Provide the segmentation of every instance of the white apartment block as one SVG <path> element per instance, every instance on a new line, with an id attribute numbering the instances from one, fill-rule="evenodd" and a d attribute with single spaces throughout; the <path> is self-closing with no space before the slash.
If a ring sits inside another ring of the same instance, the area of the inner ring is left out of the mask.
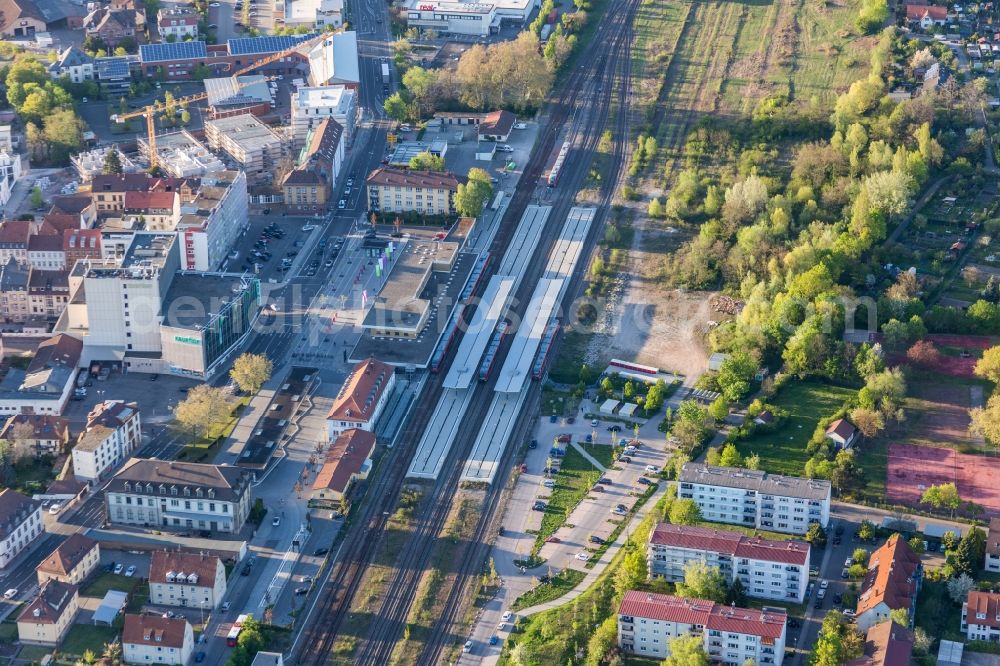
<path id="1" fill-rule="evenodd" d="M 688 463 L 683 466 L 678 482 L 678 498 L 695 500 L 699 506 L 703 519 L 712 522 L 734 524 L 790 534 L 805 534 L 814 522 L 826 527 L 829 521 L 831 494 L 831 486 L 829 481 L 779 476 L 760 471 Z"/>
<path id="2" fill-rule="evenodd" d="M 115 524 L 183 530 L 200 530 L 235 534 L 240 531 L 249 513 L 251 504 L 250 471 L 237 467 L 132 458 L 112 479 L 105 490 L 105 502 L 108 520 Z"/>
<path id="3" fill-rule="evenodd" d="M 313 87 L 301 87 L 291 94 L 292 116 L 291 122 L 296 145 L 301 146 L 310 130 L 316 127 L 325 118 L 333 118 L 343 127 L 345 140 L 349 143 L 354 130 L 357 113 L 357 97 L 356 92 L 342 85 Z"/>
<path id="4" fill-rule="evenodd" d="M 648 571 L 651 577 L 677 582 L 683 581 L 685 568 L 691 561 L 703 561 L 707 566 L 717 568 L 730 585 L 739 579 L 748 597 L 785 602 L 802 603 L 805 597 L 809 575 L 810 544 L 797 541 L 773 541 L 715 529 L 659 523 L 651 534 L 647 550 Z"/>
<path id="5" fill-rule="evenodd" d="M 0 570 L 6 569 L 20 553 L 36 539 L 44 533 L 41 514 L 41 502 L 28 497 L 9 488 L 0 489 Z"/>
<path id="6" fill-rule="evenodd" d="M 453 174 L 446 172 L 417 171 L 382 167 L 372 172 L 366 180 L 369 210 L 386 213 L 409 212 L 431 215 L 447 215 L 455 212 L 453 199 L 458 187 L 459 182 Z"/>
<path id="7" fill-rule="evenodd" d="M 183 666 L 189 663 L 194 646 L 193 631 L 191 626 L 185 618 L 167 618 L 156 615 L 138 615 L 126 614 L 121 637 L 124 662 L 132 665 L 155 664 L 165 664 L 171 666 Z"/>
<path id="8" fill-rule="evenodd" d="M 783 659 L 786 635 L 786 611 L 780 608 L 746 609 L 722 605 L 710 601 L 634 591 L 626 591 L 618 612 L 618 645 L 624 652 L 663 660 L 670 655 L 669 644 L 673 638 L 690 635 L 702 637 L 705 649 L 713 663 L 729 666 L 742 666 L 750 659 L 758 666 L 780 664 Z"/>
<path id="9" fill-rule="evenodd" d="M 196 198 L 192 202 L 182 204 L 180 221 L 177 226 L 178 238 L 181 244 L 181 269 L 195 271 L 214 271 L 219 269 L 242 231 L 248 224 L 249 213 L 246 174 L 241 171 L 223 171 L 202 176 L 201 187 Z"/>
<path id="10" fill-rule="evenodd" d="M 171 551 L 154 551 L 151 557 L 149 581 L 150 587 L 150 601 L 155 604 L 212 610 L 221 603 L 227 589 L 225 569 L 219 556 L 198 553 L 186 553 Z"/>
<path id="11" fill-rule="evenodd" d="M 126 403 L 120 400 L 107 400 L 97 405 L 88 416 L 88 422 L 85 430 L 80 436 L 72 452 L 75 477 L 81 481 L 91 482 L 105 478 L 108 472 L 116 468 L 131 456 L 141 443 L 141 423 L 139 409 L 137 403 Z"/>

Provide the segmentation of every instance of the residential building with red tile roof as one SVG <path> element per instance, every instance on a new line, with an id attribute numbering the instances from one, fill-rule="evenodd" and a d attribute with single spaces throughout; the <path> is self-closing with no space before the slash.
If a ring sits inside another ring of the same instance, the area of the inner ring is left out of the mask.
<path id="1" fill-rule="evenodd" d="M 911 666 L 914 637 L 912 632 L 891 620 L 873 626 L 867 631 L 863 656 L 847 662 L 847 666 Z"/>
<path id="2" fill-rule="evenodd" d="M 833 442 L 840 448 L 851 448 L 859 433 L 858 429 L 847 419 L 838 419 L 830 423 L 825 433 L 825 437 Z"/>
<path id="3" fill-rule="evenodd" d="M 970 641 L 977 640 L 996 642 L 1000 641 L 1000 594 L 974 590 L 969 592 L 967 598 L 962 607 L 961 630 Z"/>
<path id="4" fill-rule="evenodd" d="M 934 24 L 943 25 L 947 22 L 948 14 L 948 9 L 945 7 L 926 5 L 908 4 L 906 6 L 907 20 L 911 23 L 918 23 L 923 30 L 930 29 Z"/>
<path id="5" fill-rule="evenodd" d="M 332 442 L 343 432 L 352 428 L 356 428 L 372 432 L 376 421 L 382 412 L 395 384 L 394 368 L 372 357 L 357 364 L 345 381 L 327 417 L 327 437 Z"/>
<path id="6" fill-rule="evenodd" d="M 50 580 L 43 584 L 37 595 L 20 613 L 17 618 L 18 638 L 23 643 L 50 646 L 57 646 L 71 627 L 79 609 L 79 595 L 77 586 L 56 580 Z"/>
<path id="7" fill-rule="evenodd" d="M 748 596 L 785 602 L 803 603 L 808 582 L 810 544 L 800 541 L 774 541 L 718 529 L 660 523 L 653 529 L 647 549 L 648 570 L 651 577 L 677 582 L 683 581 L 685 568 L 691 561 L 700 561 L 718 569 L 730 584 L 739 578 Z"/>
<path id="8" fill-rule="evenodd" d="M 75 229 L 65 231 L 63 237 L 63 249 L 67 267 L 72 268 L 79 259 L 88 259 L 99 260 L 101 256 L 101 244 L 102 234 L 100 229 Z"/>
<path id="9" fill-rule="evenodd" d="M 66 269 L 66 259 L 61 235 L 44 233 L 29 235 L 27 247 L 27 257 L 29 265 L 34 269 L 50 271 L 58 271 Z"/>
<path id="10" fill-rule="evenodd" d="M 783 657 L 786 634 L 786 611 L 781 608 L 746 609 L 723 605 L 711 601 L 644 592 L 632 590 L 625 593 L 618 611 L 618 645 L 624 652 L 659 659 L 669 656 L 669 642 L 676 637 L 694 635 L 702 637 L 706 651 L 714 662 L 741 665 L 750 659 L 759 664 L 778 664 Z"/>
<path id="11" fill-rule="evenodd" d="M 314 503 L 332 507 L 344 497 L 355 480 L 367 478 L 371 465 L 371 460 L 376 444 L 376 437 L 372 432 L 355 428 L 350 428 L 341 433 L 328 450 L 325 463 L 316 476 L 309 498 Z"/>
<path id="12" fill-rule="evenodd" d="M 413 211 L 419 214 L 451 214 L 455 212 L 453 198 L 460 181 L 455 175 L 448 172 L 436 172 L 382 167 L 370 173 L 366 180 L 368 195 L 368 206 L 370 210 L 386 213 L 407 212 Z"/>
<path id="13" fill-rule="evenodd" d="M 5 220 L 0 223 L 0 264 L 6 264 L 11 256 L 23 267 L 28 263 L 27 257 L 28 239 L 32 235 L 34 227 L 32 221 L 22 220 Z"/>
<path id="14" fill-rule="evenodd" d="M 121 637 L 124 661 L 128 664 L 162 664 L 183 666 L 189 662 L 194 644 L 192 627 L 185 618 L 166 618 L 159 615 L 140 615 L 126 614 Z"/>
<path id="15" fill-rule="evenodd" d="M 219 556 L 200 553 L 190 553 L 171 551 L 154 551 L 151 556 L 149 578 L 151 603 L 162 605 L 187 607 L 208 610 L 216 608 L 221 603 L 227 588 L 225 569 Z"/>
<path id="16" fill-rule="evenodd" d="M 48 580 L 57 580 L 64 583 L 80 585 L 98 565 L 100 560 L 100 547 L 98 542 L 91 538 L 80 533 L 73 533 L 51 553 L 36 566 L 36 574 L 39 584 L 43 584 Z"/>
<path id="17" fill-rule="evenodd" d="M 0 429 L 0 438 L 12 442 L 17 453 L 36 456 L 49 455 L 58 456 L 65 452 L 70 440 L 69 421 L 61 416 L 42 414 L 19 414 L 9 417 Z"/>
<path id="18" fill-rule="evenodd" d="M 892 610 L 906 609 L 912 622 L 917 597 L 923 573 L 920 557 L 899 534 L 895 534 L 869 556 L 868 570 L 863 581 L 858 599 L 856 613 L 856 624 L 864 632 L 873 625 L 888 619 Z"/>

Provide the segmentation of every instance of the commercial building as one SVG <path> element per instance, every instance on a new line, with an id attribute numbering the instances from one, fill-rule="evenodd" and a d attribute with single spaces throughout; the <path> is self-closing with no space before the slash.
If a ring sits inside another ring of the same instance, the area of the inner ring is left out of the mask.
<path id="1" fill-rule="evenodd" d="M 767 664 L 780 664 L 783 658 L 786 634 L 786 611 L 780 608 L 746 609 L 723 605 L 709 601 L 642 592 L 633 590 L 625 593 L 618 612 L 618 645 L 625 652 L 641 656 L 663 659 L 669 656 L 669 643 L 674 638 L 692 635 L 702 637 L 705 650 L 713 662 L 730 666 L 743 666 L 749 659 L 760 666 Z"/>
<path id="2" fill-rule="evenodd" d="M 356 91 L 360 83 L 360 70 L 358 54 L 357 33 L 353 31 L 342 31 L 331 35 L 312 47 L 307 54 L 309 72 L 308 81 L 311 86 L 343 86 L 348 89 Z M 330 12 L 328 18 L 332 20 L 340 20 L 339 15 L 342 11 L 342 0 L 320 0 L 320 7 L 326 6 Z"/>
<path id="3" fill-rule="evenodd" d="M 204 81 L 212 118 L 249 113 L 256 115 L 265 115 L 274 107 L 274 100 L 266 77 L 261 75 L 247 75 L 235 78 L 229 77 L 211 78 Z"/>
<path id="4" fill-rule="evenodd" d="M 149 578 L 151 603 L 161 605 L 195 608 L 206 610 L 213 610 L 221 603 L 227 588 L 225 568 L 219 557 L 202 553 L 185 553 L 173 551 L 154 551 L 151 556 Z"/>
<path id="5" fill-rule="evenodd" d="M 321 506 L 333 506 L 344 498 L 354 482 L 359 479 L 366 479 L 371 468 L 372 458 L 376 443 L 376 436 L 371 432 L 357 428 L 351 428 L 342 432 L 330 447 L 327 453 L 326 460 L 316 477 L 310 495 L 311 503 Z"/>
<path id="6" fill-rule="evenodd" d="M 373 358 L 369 358 L 357 364 L 345 381 L 339 392 L 327 417 L 327 436 L 329 441 L 333 441 L 347 430 L 356 428 L 370 432 L 374 431 L 376 421 L 384 408 L 395 385 L 395 377 L 394 368 Z"/>
<path id="7" fill-rule="evenodd" d="M 27 413 L 55 415 L 62 414 L 72 392 L 77 371 L 80 365 L 83 346 L 80 340 L 68 335 L 58 334 L 41 342 L 36 348 L 31 362 L 25 372 L 11 368 L 0 382 L 0 415 Z"/>
<path id="8" fill-rule="evenodd" d="M 6 569 L 22 551 L 44 532 L 41 515 L 41 502 L 37 501 L 9 488 L 2 488 L 0 492 L 0 570 Z"/>
<path id="9" fill-rule="evenodd" d="M 411 0 L 404 11 L 407 26 L 423 31 L 430 30 L 440 33 L 486 36 L 499 30 L 501 19 L 497 16 L 496 5 L 491 2 L 463 2 L 455 0 Z"/>
<path id="10" fill-rule="evenodd" d="M 105 491 L 105 501 L 109 521 L 116 524 L 183 530 L 195 529 L 235 534 L 240 531 L 249 513 L 251 501 L 251 472 L 235 467 L 133 458 L 114 476 Z"/>
<path id="11" fill-rule="evenodd" d="M 106 478 L 107 474 L 128 459 L 141 443 L 141 424 L 138 404 L 134 402 L 128 403 L 121 400 L 106 400 L 95 406 L 88 416 L 87 428 L 80 435 L 72 452 L 74 475 L 78 480 L 90 483 Z"/>
<path id="12" fill-rule="evenodd" d="M 16 457 L 27 455 L 38 457 L 45 455 L 58 456 L 65 452 L 70 440 L 69 423 L 66 419 L 59 416 L 47 414 L 17 414 L 8 418 L 0 431 L 0 439 L 11 443 Z"/>
<path id="13" fill-rule="evenodd" d="M 479 141 L 487 141 L 506 142 L 515 125 L 516 119 L 514 113 L 504 110 L 485 113 L 478 124 L 477 132 Z"/>
<path id="14" fill-rule="evenodd" d="M 296 145 L 303 145 L 310 131 L 316 128 L 322 121 L 328 118 L 335 120 L 343 129 L 344 138 L 348 140 L 353 135 L 357 113 L 357 93 L 343 85 L 320 87 L 302 87 L 291 93 L 291 122 Z"/>
<path id="15" fill-rule="evenodd" d="M 868 563 L 868 570 L 862 584 L 857 604 L 856 623 L 861 631 L 866 631 L 873 625 L 888 619 L 893 610 L 903 609 L 907 611 L 912 622 L 923 571 L 920 558 L 899 534 L 893 534 L 886 543 L 871 554 Z"/>
<path id="16" fill-rule="evenodd" d="M 339 28 L 343 25 L 343 0 L 284 0 L 284 26 L 289 27 L 307 26 L 321 29 L 326 27 Z"/>
<path id="17" fill-rule="evenodd" d="M 202 378 L 213 375 L 246 338 L 260 310 L 260 285 L 258 279 L 178 272 L 181 260 L 176 234 L 134 234 L 128 235 L 123 257 L 119 260 L 83 261 L 77 263 L 71 275 L 72 299 L 57 328 L 74 333 L 86 341 L 89 359 L 122 362 L 132 371 L 174 374 Z M 102 240 L 102 250 L 111 251 L 114 245 L 106 235 Z M 192 234 L 196 242 L 200 234 Z"/>
<path id="18" fill-rule="evenodd" d="M 79 609 L 79 595 L 77 585 L 50 580 L 42 584 L 37 596 L 20 612 L 17 618 L 18 638 L 22 643 L 47 646 L 57 646 L 71 627 Z"/>
<path id="19" fill-rule="evenodd" d="M 683 467 L 679 476 L 678 498 L 695 500 L 704 519 L 713 522 L 750 526 L 771 531 L 795 534 L 805 534 L 813 522 L 825 527 L 829 521 L 831 494 L 831 484 L 825 481 L 775 475 L 760 471 L 687 463 Z"/>
<path id="20" fill-rule="evenodd" d="M 275 168 L 287 156 L 287 142 L 249 112 L 237 115 L 219 118 L 205 123 L 206 139 L 210 148 L 223 152 L 245 173 L 248 182 L 258 184 L 272 182 Z"/>
<path id="21" fill-rule="evenodd" d="M 385 213 L 395 213 L 414 212 L 424 215 L 455 215 L 454 196 L 460 182 L 456 176 L 448 172 L 438 172 L 395 169 L 382 167 L 375 170 L 366 179 L 368 194 L 368 206 L 370 210 Z"/>
<path id="22" fill-rule="evenodd" d="M 809 575 L 810 547 L 808 543 L 796 541 L 773 541 L 714 529 L 659 523 L 651 534 L 647 550 L 648 569 L 650 576 L 674 582 L 683 582 L 685 568 L 690 562 L 699 561 L 718 569 L 729 584 L 740 580 L 747 596 L 784 602 L 802 603 L 805 597 Z"/>
<path id="23" fill-rule="evenodd" d="M 157 28 L 160 35 L 165 41 L 171 35 L 179 41 L 186 37 L 197 38 L 198 32 L 199 15 L 192 7 L 177 6 L 168 8 L 160 8 L 157 14 Z"/>
<path id="24" fill-rule="evenodd" d="M 80 533 L 73 533 L 64 541 L 36 567 L 36 576 L 40 586 L 49 580 L 54 580 L 64 583 L 76 585 L 81 585 L 97 567 L 100 561 L 100 547 L 98 542 Z"/>
<path id="25" fill-rule="evenodd" d="M 345 151 L 342 126 L 332 118 L 326 118 L 308 132 L 304 145 L 298 157 L 295 168 L 283 178 L 281 185 L 285 203 L 294 206 L 323 206 L 328 202 L 343 163 Z"/>
<path id="26" fill-rule="evenodd" d="M 121 637 L 124 663 L 136 665 L 161 664 L 183 666 L 189 663 L 194 646 L 193 629 L 185 618 L 168 618 L 157 615 L 138 615 L 126 614 Z"/>

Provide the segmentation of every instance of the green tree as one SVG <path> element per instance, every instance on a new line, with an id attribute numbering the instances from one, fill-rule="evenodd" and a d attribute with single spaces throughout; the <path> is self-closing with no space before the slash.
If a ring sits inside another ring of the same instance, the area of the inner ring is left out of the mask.
<path id="1" fill-rule="evenodd" d="M 587 643 L 585 666 L 599 666 L 606 663 L 607 655 L 617 648 L 617 616 L 613 615 L 604 620 L 591 635 Z"/>
<path id="2" fill-rule="evenodd" d="M 722 422 L 729 414 L 729 406 L 725 396 L 721 396 L 709 405 L 708 412 L 709 416 L 717 422 Z"/>
<path id="3" fill-rule="evenodd" d="M 858 537 L 861 541 L 865 542 L 873 540 L 876 536 L 876 530 L 874 524 L 866 519 L 861 522 L 858 531 Z"/>
<path id="4" fill-rule="evenodd" d="M 394 120 L 402 121 L 408 119 L 410 115 L 410 109 L 409 105 L 399 91 L 386 98 L 383 104 L 383 107 L 387 115 Z"/>
<path id="5" fill-rule="evenodd" d="M 190 389 L 187 398 L 177 404 L 174 409 L 174 416 L 179 425 L 190 430 L 195 436 L 203 437 L 230 418 L 232 411 L 232 406 L 228 397 L 223 389 L 203 384 Z"/>
<path id="6" fill-rule="evenodd" d="M 956 572 L 975 576 L 983 564 L 986 545 L 986 537 L 984 532 L 977 527 L 972 527 L 959 543 L 955 556 L 955 568 Z"/>
<path id="7" fill-rule="evenodd" d="M 429 171 L 445 171 L 445 161 L 443 157 L 433 154 L 428 151 L 424 151 L 413 156 L 409 163 L 409 168 L 414 170 Z"/>
<path id="8" fill-rule="evenodd" d="M 671 523 L 679 525 L 693 525 L 697 523 L 701 520 L 701 514 L 700 509 L 693 499 L 679 499 L 672 503 L 669 514 L 669 519 Z"/>
<path id="9" fill-rule="evenodd" d="M 42 191 L 40 187 L 36 186 L 31 190 L 30 200 L 32 207 L 37 209 L 43 207 L 44 201 Z"/>
<path id="10" fill-rule="evenodd" d="M 720 466 L 727 467 L 743 467 L 743 459 L 734 443 L 730 442 L 725 445 L 722 450 L 720 456 Z"/>
<path id="11" fill-rule="evenodd" d="M 702 637 L 686 635 L 671 639 L 669 643 L 669 656 L 662 662 L 661 666 L 709 666 L 710 662 L 709 656 L 705 651 Z"/>
<path id="12" fill-rule="evenodd" d="M 734 605 L 738 607 L 745 607 L 747 603 L 747 597 L 744 586 L 740 578 L 736 578 L 727 590 L 725 603 L 729 605 Z"/>
<path id="13" fill-rule="evenodd" d="M 973 432 L 980 435 L 994 445 L 1000 445 L 1000 392 L 995 392 L 988 400 L 986 406 L 974 408 L 969 411 L 971 423 L 970 428 Z"/>
<path id="14" fill-rule="evenodd" d="M 909 627 L 910 622 L 909 609 L 907 608 L 897 608 L 890 611 L 890 619 L 903 627 Z"/>
<path id="15" fill-rule="evenodd" d="M 718 567 L 709 567 L 703 560 L 693 560 L 684 565 L 684 581 L 677 583 L 676 591 L 679 596 L 716 601 L 721 603 L 725 601 L 727 588 L 725 580 Z"/>
<path id="16" fill-rule="evenodd" d="M 740 350 L 732 352 L 722 363 L 719 368 L 717 380 L 724 396 L 730 401 L 735 402 L 740 400 L 749 393 L 753 379 L 759 367 L 759 361 L 748 352 Z"/>
<path id="17" fill-rule="evenodd" d="M 817 521 L 810 524 L 805 536 L 805 540 L 815 546 L 821 548 L 826 546 L 827 536 L 825 530 Z"/>
<path id="18" fill-rule="evenodd" d="M 48 148 L 48 156 L 51 164 L 67 164 L 70 155 L 79 151 L 83 143 L 84 123 L 70 110 L 59 110 L 53 112 L 45 119 L 43 136 Z"/>
<path id="19" fill-rule="evenodd" d="M 190 123 L 191 117 L 190 113 L 186 108 L 181 111 L 180 119 L 182 124 L 186 125 Z"/>
<path id="20" fill-rule="evenodd" d="M 932 506 L 938 509 L 948 509 L 952 515 L 961 505 L 962 501 L 958 493 L 957 487 L 955 483 L 944 483 L 930 486 L 926 489 L 921 497 L 921 502 Z"/>
<path id="21" fill-rule="evenodd" d="M 975 374 L 996 384 L 1000 384 L 1000 346 L 994 346 L 984 351 L 982 356 L 977 362 L 975 368 Z"/>
<path id="22" fill-rule="evenodd" d="M 485 170 L 478 168 L 473 168 L 469 170 L 466 183 L 460 183 L 454 197 L 455 207 L 459 214 L 468 217 L 479 217 L 486 203 L 493 194 L 493 188 L 489 174 Z"/>
<path id="23" fill-rule="evenodd" d="M 117 149 L 111 147 L 106 154 L 103 166 L 102 167 L 102 174 L 106 175 L 119 174 L 125 173 L 122 165 L 119 153 Z"/>
<path id="24" fill-rule="evenodd" d="M 244 353 L 235 360 L 230 371 L 230 376 L 240 389 L 251 395 L 256 394 L 260 389 L 270 378 L 273 369 L 273 365 L 269 358 L 261 354 Z"/>

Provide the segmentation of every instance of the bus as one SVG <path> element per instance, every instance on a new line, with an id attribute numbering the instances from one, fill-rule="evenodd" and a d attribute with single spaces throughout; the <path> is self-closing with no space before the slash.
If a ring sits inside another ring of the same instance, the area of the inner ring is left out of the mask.
<path id="1" fill-rule="evenodd" d="M 238 628 L 242 628 L 243 624 L 249 619 L 253 619 L 251 614 L 240 614 L 234 623 L 234 627 Z"/>
<path id="2" fill-rule="evenodd" d="M 228 647 L 237 647 L 237 642 L 241 632 L 241 628 L 234 625 L 227 634 L 226 643 Z"/>

